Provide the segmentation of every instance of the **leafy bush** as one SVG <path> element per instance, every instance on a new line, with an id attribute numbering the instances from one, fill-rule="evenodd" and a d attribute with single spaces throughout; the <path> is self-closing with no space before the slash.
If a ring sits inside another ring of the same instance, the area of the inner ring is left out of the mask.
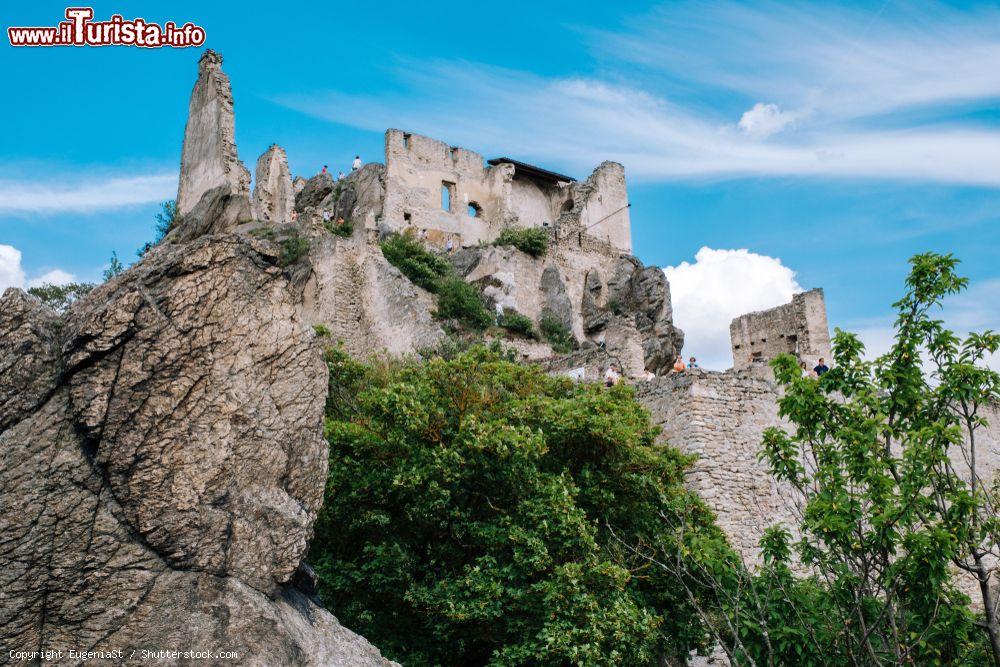
<path id="1" fill-rule="evenodd" d="M 312 327 L 317 336 L 328 337 L 332 335 L 332 333 L 328 327 L 322 324 L 316 324 Z"/>
<path id="2" fill-rule="evenodd" d="M 504 312 L 497 325 L 511 332 L 532 339 L 537 339 L 539 336 L 533 321 L 525 315 L 512 311 L 508 312 Z"/>
<path id="3" fill-rule="evenodd" d="M 442 279 L 453 275 L 453 268 L 449 262 L 427 250 L 419 241 L 406 234 L 391 234 L 381 245 L 382 252 L 386 259 L 397 268 L 414 283 L 433 293 L 438 292 Z"/>
<path id="4" fill-rule="evenodd" d="M 167 235 L 173 228 L 179 218 L 177 206 L 175 200 L 169 200 L 161 203 L 161 210 L 155 216 L 156 223 L 154 229 L 155 235 L 153 241 L 145 243 L 136 253 L 141 258 Z"/>
<path id="5" fill-rule="evenodd" d="M 344 238 L 352 237 L 354 229 L 353 224 L 350 220 L 346 220 L 341 224 L 337 224 L 334 220 L 325 221 L 324 225 L 328 231 L 337 236 Z"/>
<path id="6" fill-rule="evenodd" d="M 486 329 L 492 322 L 492 318 L 478 289 L 473 285 L 466 282 L 460 277 L 453 275 L 439 280 L 437 292 L 437 307 L 436 316 L 441 319 L 452 320 L 477 330 Z"/>
<path id="7" fill-rule="evenodd" d="M 279 265 L 283 267 L 291 266 L 299 261 L 308 254 L 310 246 L 308 238 L 301 237 L 297 231 L 293 229 L 289 235 L 281 241 L 281 250 L 279 258 Z"/>
<path id="8" fill-rule="evenodd" d="M 670 447 L 655 443 L 657 430 L 624 384 L 610 389 L 548 376 L 536 367 L 517 365 L 481 347 L 447 360 L 373 365 L 353 362 L 338 348 L 328 352 L 332 393 L 325 430 L 330 446 L 330 474 L 309 558 L 317 573 L 321 598 L 345 625 L 364 635 L 390 657 L 406 665 L 657 665 L 677 661 L 704 638 L 684 592 L 703 593 L 696 583 L 665 575 L 621 546 L 622 542 L 660 545 L 677 559 L 695 543 L 727 548 L 706 507 L 684 487 L 684 472 L 691 460 Z M 663 531 L 662 516 L 674 518 L 685 530 Z"/>
<path id="9" fill-rule="evenodd" d="M 534 257 L 540 257 L 546 255 L 548 244 L 548 232 L 543 228 L 538 227 L 528 228 L 516 228 L 508 227 L 503 229 L 493 244 L 499 246 L 508 245 L 513 246 Z"/>
<path id="10" fill-rule="evenodd" d="M 63 285 L 44 284 L 37 287 L 32 287 L 27 290 L 28 293 L 38 298 L 44 303 L 58 313 L 63 313 L 73 302 L 89 293 L 95 286 L 90 283 L 70 283 Z"/>
<path id="11" fill-rule="evenodd" d="M 565 354 L 570 352 L 574 349 L 575 340 L 572 334 L 555 315 L 547 311 L 543 313 L 539 323 L 539 327 L 542 336 L 552 347 L 554 351 L 561 354 Z"/>

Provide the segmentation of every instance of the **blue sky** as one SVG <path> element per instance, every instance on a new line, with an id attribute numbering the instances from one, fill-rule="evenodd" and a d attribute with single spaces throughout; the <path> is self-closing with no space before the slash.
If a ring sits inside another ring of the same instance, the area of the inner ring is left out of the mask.
<path id="1" fill-rule="evenodd" d="M 876 349 L 888 340 L 889 304 L 898 296 L 909 255 L 928 250 L 955 252 L 973 288 L 951 305 L 949 320 L 958 328 L 1000 327 L 1000 11 L 988 5 L 903 3 L 575 3 L 570 12 L 564 3 L 313 3 L 297 6 L 245 1 L 238 10 L 212 2 L 96 4 L 99 20 L 116 12 L 161 23 L 192 21 L 207 29 L 207 46 L 222 52 L 234 88 L 239 155 L 250 167 L 272 141 L 286 147 L 293 173 L 311 175 L 325 163 L 345 169 L 356 152 L 371 161 L 381 160 L 383 129 L 392 126 L 423 133 L 494 156 L 511 155 L 583 178 L 604 158 L 624 163 L 631 192 L 634 251 L 643 261 L 670 268 L 678 321 L 689 333 L 687 349 L 717 367 L 727 366 L 726 323 L 735 313 L 780 304 L 797 288 L 825 287 L 831 325 L 860 330 Z M 1 285 L 37 282 L 45 274 L 96 280 L 113 250 L 128 260 L 150 236 L 159 200 L 173 198 L 188 98 L 196 74 L 197 49 L 78 48 L 14 49 L 3 40 L 0 59 L 7 95 L 0 111 L 5 140 L 0 146 L 0 247 Z M 63 17 L 64 3 L 7 3 L 0 6 L 1 25 L 53 25 Z"/>

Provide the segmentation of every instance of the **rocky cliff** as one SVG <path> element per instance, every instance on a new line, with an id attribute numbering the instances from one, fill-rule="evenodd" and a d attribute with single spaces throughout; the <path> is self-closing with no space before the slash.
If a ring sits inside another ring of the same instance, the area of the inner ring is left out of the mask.
<path id="1" fill-rule="evenodd" d="M 345 629 L 295 584 L 307 579 L 301 566 L 325 484 L 328 450 L 321 436 L 327 372 L 313 334 L 298 317 L 286 274 L 277 265 L 276 245 L 232 234 L 204 236 L 189 243 L 163 243 L 136 266 L 78 301 L 62 319 L 19 289 L 8 289 L 0 300 L 0 620 L 2 646 L 18 651 L 69 650 L 124 651 L 126 664 L 132 650 L 227 651 L 239 655 L 238 664 L 390 665 L 369 642 Z M 187 662 L 178 656 L 165 664 Z"/>

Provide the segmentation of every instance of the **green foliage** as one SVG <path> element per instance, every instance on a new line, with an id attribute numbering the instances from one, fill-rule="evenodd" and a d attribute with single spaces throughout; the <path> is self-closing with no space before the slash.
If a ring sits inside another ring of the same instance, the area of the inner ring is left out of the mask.
<path id="1" fill-rule="evenodd" d="M 492 324 L 492 318 L 478 289 L 457 276 L 452 275 L 438 281 L 436 316 L 441 319 L 454 321 L 475 330 L 480 330 L 484 329 Z"/>
<path id="2" fill-rule="evenodd" d="M 565 354 L 570 352 L 574 349 L 575 340 L 572 334 L 552 312 L 544 311 L 539 322 L 539 327 L 542 336 L 552 347 L 554 351 L 561 354 Z"/>
<path id="3" fill-rule="evenodd" d="M 316 324 L 312 327 L 317 336 L 325 337 L 329 337 L 333 334 L 328 327 L 322 324 Z"/>
<path id="4" fill-rule="evenodd" d="M 613 298 L 609 298 L 606 305 L 608 310 L 609 310 L 616 315 L 620 315 L 623 313 L 623 309 L 620 303 L 617 299 Z"/>
<path id="5" fill-rule="evenodd" d="M 525 315 L 512 311 L 505 311 L 503 315 L 499 318 L 498 325 L 504 329 L 513 333 L 532 339 L 538 339 L 539 335 L 532 320 Z"/>
<path id="6" fill-rule="evenodd" d="M 406 665 L 657 665 L 683 655 L 704 640 L 680 579 L 651 566 L 622 543 L 658 544 L 670 558 L 681 558 L 697 543 L 728 551 L 705 506 L 684 487 L 684 471 L 691 461 L 668 446 L 654 444 L 657 430 L 625 384 L 610 389 L 548 376 L 536 367 L 515 364 L 486 348 L 475 348 L 448 359 L 436 358 L 423 362 L 354 363 L 340 348 L 328 351 L 331 391 L 325 432 L 330 445 L 330 475 L 309 558 L 319 577 L 321 597 L 342 622 Z M 664 530 L 663 516 L 672 518 L 682 530 Z"/>
<path id="7" fill-rule="evenodd" d="M 453 268 L 449 262 L 427 250 L 421 243 L 408 234 L 391 234 L 381 245 L 382 252 L 386 259 L 397 268 L 414 283 L 433 293 L 437 293 L 443 279 L 451 277 L 453 273 Z"/>
<path id="8" fill-rule="evenodd" d="M 476 330 L 481 330 L 492 324 L 492 318 L 478 289 L 457 276 L 451 263 L 429 251 L 410 234 L 391 234 L 381 245 L 383 255 L 414 283 L 437 295 L 436 317 Z"/>
<path id="9" fill-rule="evenodd" d="M 40 286 L 28 288 L 28 293 L 38 298 L 44 303 L 58 313 L 64 313 L 73 302 L 89 293 L 96 286 L 91 283 L 69 283 L 64 285 L 44 284 Z"/>
<path id="10" fill-rule="evenodd" d="M 538 227 L 526 228 L 518 228 L 508 227 L 503 229 L 493 244 L 499 246 L 512 246 L 534 257 L 540 257 L 546 254 L 548 246 L 548 232 L 543 228 Z"/>
<path id="11" fill-rule="evenodd" d="M 342 238 L 350 238 L 353 234 L 354 229 L 353 224 L 350 220 L 346 220 L 342 223 L 338 224 L 333 220 L 329 220 L 324 223 L 325 228 L 331 233 Z"/>
<path id="12" fill-rule="evenodd" d="M 298 231 L 290 228 L 288 236 L 281 240 L 281 251 L 279 257 L 279 265 L 283 267 L 288 267 L 296 263 L 308 254 L 310 246 L 309 240 L 299 235 Z"/>
<path id="13" fill-rule="evenodd" d="M 173 228 L 178 218 L 178 213 L 175 200 L 169 200 L 161 203 L 161 210 L 155 216 L 156 223 L 154 229 L 155 234 L 154 240 L 145 244 L 137 251 L 137 255 L 141 258 L 155 245 L 161 241 Z"/>
<path id="14" fill-rule="evenodd" d="M 103 277 L 104 281 L 108 281 L 124 272 L 125 268 L 117 256 L 116 251 L 113 251 L 110 259 L 108 268 L 103 273 Z"/>
<path id="15" fill-rule="evenodd" d="M 766 566 L 754 575 L 735 567 L 702 574 L 723 590 L 739 592 L 707 615 L 720 619 L 715 631 L 737 662 L 763 664 L 1000 664 L 1000 635 L 992 589 L 984 592 L 979 620 L 956 585 L 955 576 L 988 580 L 998 575 L 988 555 L 998 549 L 998 524 L 992 490 L 986 488 L 976 465 L 977 434 L 983 426 L 980 407 L 1000 397 L 1000 376 L 983 362 L 1000 347 L 1000 336 L 992 332 L 971 335 L 963 341 L 930 316 L 946 296 L 963 290 L 967 282 L 955 274 L 957 259 L 930 253 L 913 257 L 904 295 L 894 306 L 898 314 L 893 348 L 873 361 L 865 361 L 863 346 L 856 336 L 837 330 L 833 343 L 835 364 L 821 379 L 803 376 L 795 359 L 787 354 L 772 361 L 776 378 L 784 387 L 778 413 L 794 427 L 767 429 L 761 455 L 776 478 L 798 491 L 804 501 L 795 543 L 783 529 L 769 530 L 762 543 Z M 793 577 L 788 566 L 793 552 L 816 578 Z"/>

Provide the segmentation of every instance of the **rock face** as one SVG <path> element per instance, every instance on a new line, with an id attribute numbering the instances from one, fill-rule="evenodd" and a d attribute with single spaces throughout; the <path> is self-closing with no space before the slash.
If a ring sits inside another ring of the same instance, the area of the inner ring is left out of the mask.
<path id="1" fill-rule="evenodd" d="M 205 194 L 224 185 L 228 195 L 249 197 L 250 174 L 238 157 L 235 140 L 233 98 L 229 78 L 221 71 L 222 57 L 212 50 L 207 50 L 199 61 L 199 75 L 190 99 L 188 120 L 185 129 L 177 201 L 178 215 L 185 216 L 194 209 Z"/>
<path id="2" fill-rule="evenodd" d="M 252 204 L 254 217 L 263 221 L 278 223 L 290 223 L 294 206 L 294 190 L 285 151 L 279 146 L 273 145 L 257 160 L 256 177 Z"/>
<path id="3" fill-rule="evenodd" d="M 75 647 L 79 649 L 146 649 L 234 651 L 242 664 L 389 665 L 365 640 L 340 627 L 335 619 L 290 583 L 304 555 L 325 484 L 327 453 L 321 434 L 327 375 L 313 335 L 297 315 L 290 290 L 271 244 L 226 234 L 159 246 L 136 266 L 74 304 L 63 321 L 22 291 L 9 289 L 0 300 L 0 494 L 0 633 L 4 646 L 19 650 Z"/>
<path id="4" fill-rule="evenodd" d="M 543 270 L 541 278 L 540 290 L 542 294 L 543 312 L 555 317 L 566 330 L 572 330 L 573 320 L 573 313 L 572 304 L 567 294 L 566 287 L 556 266 L 550 265 Z"/>
<path id="5" fill-rule="evenodd" d="M 611 310 L 634 315 L 635 325 L 642 338 L 642 344 L 647 370 L 659 375 L 668 372 L 683 346 L 683 331 L 673 326 L 669 284 L 663 271 L 657 267 L 644 267 L 640 261 L 632 256 L 622 255 L 615 265 L 613 273 L 608 282 L 608 303 Z"/>

